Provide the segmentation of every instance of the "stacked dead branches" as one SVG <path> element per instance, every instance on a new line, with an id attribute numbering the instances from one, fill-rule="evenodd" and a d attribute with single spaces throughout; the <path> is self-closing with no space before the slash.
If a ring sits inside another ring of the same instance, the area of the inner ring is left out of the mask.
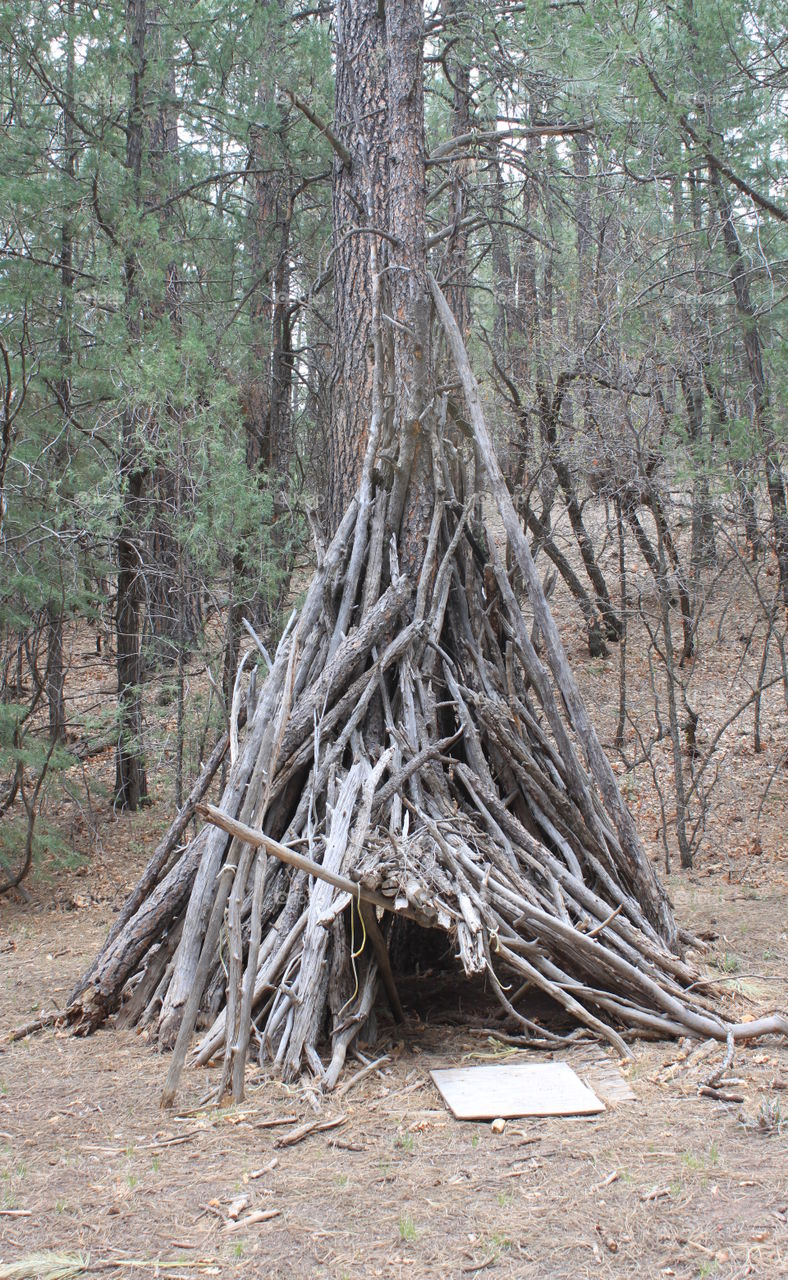
<path id="1" fill-rule="evenodd" d="M 291 1079 L 307 1067 L 328 1090 L 337 1083 L 349 1047 L 372 1012 L 381 976 L 396 1017 L 401 1011 L 387 957 L 386 930 L 399 914 L 450 935 L 465 974 L 482 974 L 513 1025 L 541 1042 L 555 1034 L 529 1017 L 529 992 L 543 992 L 580 1024 L 627 1053 L 624 1032 L 728 1038 L 787 1028 L 784 1018 L 731 1026 L 692 985 L 698 975 L 676 952 L 676 930 L 667 900 L 646 857 L 572 677 L 524 536 L 500 473 L 458 329 L 435 282 L 432 294 L 464 392 L 465 407 L 513 556 L 525 583 L 533 619 L 526 620 L 506 574 L 506 552 L 480 518 L 479 496 L 465 497 L 461 451 L 434 427 L 430 440 L 435 500 L 417 582 L 401 573 L 391 511 L 398 484 L 381 464 L 381 424 L 372 429 L 361 487 L 318 565 L 302 607 L 285 631 L 258 695 L 249 694 L 245 734 L 230 728 L 231 770 L 220 804 L 196 838 L 155 871 L 71 999 L 70 1020 L 88 1031 L 119 1009 L 125 1022 L 150 1027 L 161 1045 L 175 1047 L 163 1100 L 171 1101 L 196 1028 L 203 1028 L 194 1061 L 222 1060 L 219 1094 L 241 1095 L 249 1050 Z M 532 623 L 539 634 L 544 662 L 532 643 Z"/>

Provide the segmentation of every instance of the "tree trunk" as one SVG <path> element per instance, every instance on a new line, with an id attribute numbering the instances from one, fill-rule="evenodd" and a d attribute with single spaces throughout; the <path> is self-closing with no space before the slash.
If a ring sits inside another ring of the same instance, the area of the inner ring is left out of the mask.
<path id="1" fill-rule="evenodd" d="M 562 457 L 558 438 L 557 425 L 564 389 L 560 378 L 554 394 L 549 398 L 545 388 L 538 384 L 537 388 L 541 410 L 540 421 L 551 464 L 563 492 L 571 526 L 576 538 L 586 572 L 596 594 L 596 604 L 608 638 L 617 639 L 620 634 L 622 624 L 611 602 L 607 586 L 594 552 L 593 545 L 583 522 L 582 513 L 569 466 Z M 601 643 L 601 628 L 596 620 L 588 629 L 589 648 L 593 652 Z"/>
<path id="2" fill-rule="evenodd" d="M 62 126 L 64 159 L 63 171 L 64 185 L 63 218 L 61 230 L 60 267 L 60 290 L 58 324 L 58 375 L 54 385 L 55 396 L 62 416 L 62 429 L 59 433 L 50 458 L 59 484 L 64 472 L 68 473 L 69 434 L 73 415 L 72 388 L 72 339 L 74 271 L 74 226 L 72 212 L 72 185 L 75 179 L 77 158 L 74 132 L 75 18 L 75 0 L 68 0 L 66 11 L 66 61 Z M 46 614 L 47 649 L 46 684 L 51 741 L 60 741 L 65 737 L 66 723 L 65 696 L 65 673 L 63 661 L 63 626 L 64 602 L 62 590 L 47 601 Z"/>
<path id="3" fill-rule="evenodd" d="M 351 165 L 335 154 L 333 164 L 334 359 L 331 374 L 331 416 L 328 447 L 328 476 L 327 515 L 330 530 L 333 534 L 358 487 L 372 418 L 374 369 L 373 306 L 373 260 L 381 271 L 385 270 L 387 245 L 381 234 L 388 230 L 388 177 L 385 128 L 387 114 L 386 33 L 380 0 L 338 0 L 336 11 L 336 49 L 335 132 L 351 154 Z M 372 255 L 369 241 L 375 237 Z"/>
<path id="4" fill-rule="evenodd" d="M 150 421 L 147 432 L 155 459 L 150 480 L 145 576 L 147 624 L 154 641 L 154 651 L 168 663 L 183 661 L 183 648 L 197 636 L 202 620 L 200 593 L 178 527 L 182 517 L 183 474 L 186 463 L 182 414 L 171 396 L 166 396 L 165 412 Z M 159 6 L 149 7 L 146 19 L 146 88 L 143 121 L 144 138 L 148 153 L 150 184 L 142 203 L 145 218 L 154 222 L 158 242 L 169 256 L 162 264 L 163 286 L 157 278 L 155 291 L 145 301 L 145 324 L 161 328 L 161 345 L 172 344 L 177 359 L 181 347 L 182 325 L 183 267 L 175 255 L 178 232 L 174 200 L 179 185 L 179 149 L 176 76 L 167 20 Z"/>
<path id="5" fill-rule="evenodd" d="M 713 511 L 703 447 L 703 415 L 704 387 L 700 371 L 684 369 L 678 373 L 687 412 L 689 442 L 692 453 L 693 475 L 690 564 L 692 577 L 697 580 L 703 568 L 713 564 L 716 558 Z"/>
<path id="6" fill-rule="evenodd" d="M 460 158 L 451 164 L 451 188 L 449 204 L 449 224 L 452 228 L 447 247 L 444 273 L 446 281 L 446 296 L 462 334 L 465 338 L 470 330 L 470 311 L 467 283 L 467 232 L 464 222 L 467 212 L 467 190 L 466 181 L 470 165 L 469 161 Z M 470 51 L 467 38 L 457 38 L 445 60 L 445 68 L 450 79 L 449 88 L 453 95 L 451 118 L 451 136 L 456 139 L 469 134 L 471 130 L 470 103 L 470 86 L 471 72 Z M 454 28 L 464 20 L 459 0 L 447 0 L 446 21 Z"/>
<path id="7" fill-rule="evenodd" d="M 788 611 L 788 504 L 785 481 L 775 435 L 756 310 L 750 295 L 747 271 L 739 239 L 733 220 L 732 206 L 724 190 L 718 169 L 711 165 L 710 175 L 722 226 L 723 237 L 729 264 L 729 274 L 742 327 L 742 337 L 751 386 L 753 418 L 762 451 L 772 518 L 772 527 L 784 608 Z"/>
<path id="8" fill-rule="evenodd" d="M 147 780 L 142 739 L 142 608 L 144 601 L 144 569 L 143 532 L 145 525 L 144 496 L 148 471 L 143 459 L 142 443 L 147 423 L 145 415 L 134 404 L 134 390 L 128 389 L 129 405 L 123 415 L 119 471 L 123 496 L 117 545 L 117 664 L 119 719 L 119 739 L 116 754 L 115 800 L 119 807 L 135 810 L 147 799 Z M 141 210 L 141 184 L 145 115 L 143 85 L 146 27 L 146 0 L 129 0 L 127 13 L 130 45 L 131 72 L 127 134 L 126 165 L 132 200 L 139 217 Z M 141 337 L 143 303 L 137 245 L 128 245 L 124 263 L 126 323 L 130 349 L 134 351 Z"/>
<path id="9" fill-rule="evenodd" d="M 240 552 L 235 555 L 233 568 L 236 597 L 231 606 L 228 633 L 230 640 L 225 662 L 228 689 L 234 681 L 241 615 L 245 613 L 265 630 L 274 623 L 288 589 L 292 565 L 281 523 L 286 519 L 293 450 L 292 431 L 292 397 L 293 363 L 291 334 L 290 243 L 293 202 L 292 189 L 293 181 L 286 149 L 284 120 L 278 129 L 254 129 L 249 159 L 253 169 L 251 212 L 248 221 L 250 265 L 254 284 L 250 301 L 252 328 L 249 377 L 244 397 L 244 423 L 246 431 L 246 461 L 256 485 L 271 495 L 271 518 L 267 528 L 271 542 L 264 581 L 254 578 L 254 560 L 247 564 Z M 270 109 L 271 86 L 261 86 L 257 92 L 258 110 Z"/>
<path id="10" fill-rule="evenodd" d="M 52 741 L 60 741 L 64 738 L 66 725 L 65 698 L 65 673 L 63 659 L 63 611 L 62 602 L 52 599 L 48 602 L 46 611 L 47 659 L 45 679 L 48 706 L 49 734 Z"/>
<path id="11" fill-rule="evenodd" d="M 390 249 L 390 292 L 393 339 L 393 383 L 402 390 L 395 403 L 394 426 L 399 451 L 390 516 L 394 530 L 401 530 L 400 561 L 404 572 L 416 582 L 421 571 L 434 501 L 431 449 L 434 386 L 430 328 L 431 308 L 426 266 L 426 185 L 422 53 L 423 15 L 420 0 L 389 0 L 386 5 L 386 21 L 389 121 L 389 231 L 396 248 Z"/>
<path id="12" fill-rule="evenodd" d="M 710 365 L 707 361 L 703 369 L 704 384 L 712 407 L 714 426 L 712 430 L 712 443 L 719 435 L 725 440 L 730 466 L 734 478 L 746 541 L 751 558 L 756 559 L 761 549 L 762 540 L 752 483 L 751 467 L 738 457 L 731 437 L 730 420 L 723 389 Z"/>
<path id="13" fill-rule="evenodd" d="M 255 477 L 270 466 L 270 380 L 272 309 L 270 247 L 275 199 L 272 159 L 266 144 L 267 132 L 256 126 L 251 131 L 249 162 L 252 168 L 250 209 L 247 220 L 249 262 L 252 279 L 250 310 L 249 374 L 243 402 L 247 468 Z M 262 110 L 267 98 L 262 88 L 258 88 L 256 96 L 258 109 Z"/>

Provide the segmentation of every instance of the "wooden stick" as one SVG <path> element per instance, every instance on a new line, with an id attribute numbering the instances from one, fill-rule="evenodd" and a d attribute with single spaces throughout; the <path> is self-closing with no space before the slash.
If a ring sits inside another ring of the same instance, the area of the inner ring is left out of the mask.
<path id="1" fill-rule="evenodd" d="M 382 1064 L 390 1060 L 390 1054 L 385 1054 L 372 1061 L 365 1064 L 352 1078 L 347 1081 L 338 1089 L 336 1094 L 337 1098 L 342 1098 L 353 1088 L 372 1073 L 380 1068 Z"/>
<path id="2" fill-rule="evenodd" d="M 81 978 L 69 997 L 68 1006 L 74 1005 L 81 994 L 88 989 L 93 975 L 99 968 L 103 959 L 107 955 L 115 940 L 150 894 L 159 876 L 195 813 L 196 808 L 208 789 L 227 750 L 230 735 L 226 730 L 216 743 L 189 795 L 151 857 L 140 879 L 124 905 L 100 951 Z M 237 722 L 240 727 L 244 722 L 245 715 L 242 708 Z"/>
<path id="3" fill-rule="evenodd" d="M 601 932 L 609 926 L 622 910 L 623 904 L 619 903 L 617 907 L 612 911 L 608 917 L 589 932 L 588 936 L 595 939 Z"/>
<path id="4" fill-rule="evenodd" d="M 403 1022 L 405 1016 L 393 975 L 387 946 L 373 908 L 366 901 L 359 909 L 369 938 L 376 956 L 381 976 L 389 1001 L 395 1021 L 399 1023 Z"/>
<path id="5" fill-rule="evenodd" d="M 36 1018 L 8 1031 L 2 1038 L 2 1042 L 13 1043 L 28 1036 L 47 1029 L 62 1020 L 68 1019 L 68 1010 L 51 1010 L 40 1015 Z"/>
<path id="6" fill-rule="evenodd" d="M 210 966 L 215 954 L 227 902 L 237 868 L 237 859 L 240 852 L 240 847 L 235 855 L 231 852 L 221 871 L 219 887 L 214 900 L 193 980 L 183 1012 L 173 1053 L 160 1102 L 162 1109 L 172 1108 L 177 1087 L 185 1060 L 189 1042 L 194 1029 Z"/>

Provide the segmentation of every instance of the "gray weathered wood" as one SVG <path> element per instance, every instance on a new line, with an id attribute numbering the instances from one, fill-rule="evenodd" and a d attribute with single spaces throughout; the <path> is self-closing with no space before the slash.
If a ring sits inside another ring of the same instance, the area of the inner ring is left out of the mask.
<path id="1" fill-rule="evenodd" d="M 457 323 L 436 281 L 430 276 L 430 288 L 462 385 L 475 438 L 493 496 L 524 582 L 544 644 L 549 664 L 575 731 L 587 755 L 588 763 L 617 829 L 631 882 L 636 885 L 648 916 L 670 943 L 676 941 L 676 928 L 665 895 L 644 852 L 631 817 L 621 796 L 609 762 L 602 749 L 571 670 L 526 539 L 502 474 L 485 420 L 478 388 Z"/>

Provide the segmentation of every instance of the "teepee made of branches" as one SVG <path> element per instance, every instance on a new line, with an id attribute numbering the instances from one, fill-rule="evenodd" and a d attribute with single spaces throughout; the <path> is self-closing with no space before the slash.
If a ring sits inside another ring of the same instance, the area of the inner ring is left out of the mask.
<path id="1" fill-rule="evenodd" d="M 432 296 L 460 381 L 477 451 L 526 594 L 544 657 L 540 657 L 507 573 L 505 552 L 479 515 L 478 494 L 465 497 L 463 456 L 435 427 L 428 441 L 435 486 L 435 503 L 418 579 L 402 570 L 389 518 L 392 490 L 376 467 L 384 439 L 372 430 L 360 489 L 320 561 L 300 611 L 291 618 L 259 691 L 248 690 L 245 730 L 239 733 L 243 673 L 236 686 L 232 724 L 179 818 L 195 810 L 228 743 L 233 761 L 219 806 L 202 806 L 208 822 L 184 849 L 172 851 L 182 825 L 163 843 L 102 951 L 72 997 L 70 1015 L 78 1029 L 90 1030 L 117 1010 L 126 1024 L 150 1027 L 163 1047 L 175 1046 L 164 1097 L 170 1102 L 198 1023 L 203 1030 L 192 1060 L 223 1059 L 219 1092 L 241 1097 L 249 1049 L 291 1078 L 308 1068 L 328 1090 L 337 1083 L 347 1051 L 373 1009 L 381 978 L 396 1017 L 401 1013 L 386 940 L 398 915 L 450 935 L 465 974 L 486 974 L 491 993 L 526 1040 L 561 1038 L 528 1016 L 531 992 L 545 993 L 578 1023 L 627 1053 L 623 1032 L 743 1038 L 786 1027 L 781 1018 L 731 1026 L 693 986 L 698 975 L 677 953 L 677 932 L 667 900 L 647 859 L 577 689 L 493 449 L 461 335 L 439 287 L 431 280 Z"/>

